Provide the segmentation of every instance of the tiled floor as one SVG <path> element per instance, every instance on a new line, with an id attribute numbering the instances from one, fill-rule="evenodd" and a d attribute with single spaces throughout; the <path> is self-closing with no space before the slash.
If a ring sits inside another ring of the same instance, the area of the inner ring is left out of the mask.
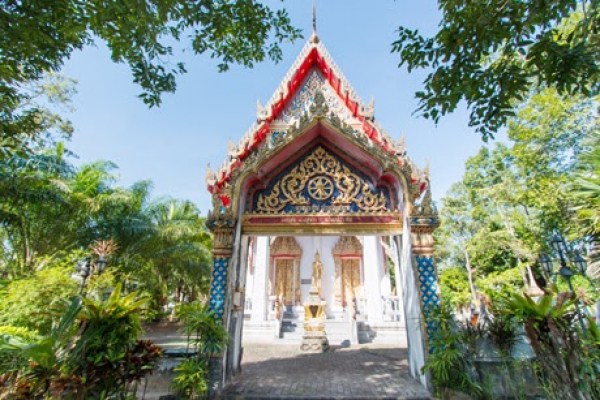
<path id="1" fill-rule="evenodd" d="M 320 354 L 304 354 L 299 351 L 299 346 L 286 344 L 261 344 L 245 343 L 241 374 L 236 377 L 227 385 L 223 397 L 227 399 L 416 399 L 429 399 L 430 395 L 427 390 L 411 377 L 408 368 L 406 349 L 371 345 L 360 345 L 348 348 L 334 348 L 328 352 Z"/>

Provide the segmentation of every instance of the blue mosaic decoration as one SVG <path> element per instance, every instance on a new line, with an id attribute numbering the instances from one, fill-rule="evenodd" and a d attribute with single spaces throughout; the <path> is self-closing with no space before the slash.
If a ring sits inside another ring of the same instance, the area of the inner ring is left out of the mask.
<path id="1" fill-rule="evenodd" d="M 227 273 L 229 262 L 229 258 L 224 258 L 220 257 L 214 259 L 212 280 L 211 283 L 209 307 L 210 309 L 219 320 L 223 318 L 227 285 Z"/>
<path id="2" fill-rule="evenodd" d="M 432 311 L 440 305 L 440 299 L 437 290 L 437 277 L 432 256 L 425 256 L 419 255 L 414 258 L 416 258 L 421 297 L 422 310 L 425 319 L 427 335 L 431 337 L 437 329 L 436 325 L 432 318 Z"/>
<path id="3" fill-rule="evenodd" d="M 271 144 L 273 145 L 285 137 L 286 133 L 285 131 L 273 131 L 271 134 Z"/>
<path id="4" fill-rule="evenodd" d="M 253 193 L 250 212 L 258 214 L 311 214 L 325 211 L 339 213 L 377 213 L 393 210 L 388 187 L 378 186 L 368 177 L 330 152 L 324 147 L 319 145 L 311 150 L 295 163 L 285 169 L 270 181 L 266 188 Z"/>

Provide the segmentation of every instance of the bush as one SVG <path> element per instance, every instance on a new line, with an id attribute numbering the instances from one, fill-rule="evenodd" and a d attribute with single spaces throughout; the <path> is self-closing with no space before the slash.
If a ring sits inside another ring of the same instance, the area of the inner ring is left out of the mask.
<path id="1" fill-rule="evenodd" d="M 196 301 L 191 303 L 179 305 L 176 310 L 176 315 L 183 323 L 183 329 L 188 339 L 188 348 L 192 347 L 198 354 L 179 365 L 176 369 L 177 374 L 173 382 L 173 388 L 190 399 L 200 398 L 208 391 L 207 376 L 208 370 L 207 366 L 211 358 L 221 354 L 228 340 L 226 331 L 207 306 Z"/>
<path id="2" fill-rule="evenodd" d="M 173 381 L 172 386 L 177 392 L 184 395 L 189 399 L 195 399 L 199 398 L 207 392 L 208 386 L 206 380 L 208 370 L 207 369 L 207 363 L 205 359 L 201 357 L 194 357 L 184 361 L 175 368 L 176 376 Z"/>
<path id="3" fill-rule="evenodd" d="M 129 397 L 130 385 L 152 371 L 161 354 L 160 349 L 150 342 L 138 340 L 141 328 L 138 316 L 143 309 L 144 299 L 138 299 L 136 292 L 121 297 L 121 287 L 117 286 L 108 299 L 86 299 L 74 298 L 58 323 L 53 326 L 49 334 L 29 343 L 23 343 L 13 336 L 6 335 L 0 345 L 0 357 L 20 356 L 27 360 L 26 364 L 15 370 L 6 371 L 0 377 L 0 398 L 22 399 L 43 398 L 78 399 L 124 399 Z"/>
<path id="4" fill-rule="evenodd" d="M 49 333 L 52 325 L 61 315 L 55 311 L 65 307 L 65 301 L 77 294 L 78 285 L 71 277 L 73 270 L 72 265 L 59 265 L 38 271 L 33 276 L 13 281 L 8 284 L 0 295 L 3 299 L 0 303 L 0 325 L 8 325 L 16 327 L 20 327 L 43 334 Z"/>

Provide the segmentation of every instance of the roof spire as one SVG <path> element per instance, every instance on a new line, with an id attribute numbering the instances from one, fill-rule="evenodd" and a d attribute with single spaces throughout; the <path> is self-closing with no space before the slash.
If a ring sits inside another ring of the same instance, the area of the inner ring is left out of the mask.
<path id="1" fill-rule="evenodd" d="M 316 9 L 315 0 L 313 0 L 312 15 L 312 34 L 310 40 L 311 43 L 318 43 L 319 39 L 317 33 L 317 28 Z"/>

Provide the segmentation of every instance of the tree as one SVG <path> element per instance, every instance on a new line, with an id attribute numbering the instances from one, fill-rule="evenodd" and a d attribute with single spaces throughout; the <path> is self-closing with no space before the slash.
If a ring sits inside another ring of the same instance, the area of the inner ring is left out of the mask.
<path id="1" fill-rule="evenodd" d="M 195 54 L 205 54 L 219 60 L 219 71 L 227 70 L 230 64 L 235 63 L 250 67 L 266 58 L 278 61 L 283 57 L 279 44 L 285 41 L 292 41 L 300 37 L 300 31 L 292 27 L 285 9 L 275 10 L 254 0 L 207 0 L 191 2 L 183 0 L 131 0 L 96 2 L 69 0 L 47 0 L 23 1 L 1 0 L 0 5 L 0 129 L 2 142 L 27 147 L 29 141 L 43 135 L 44 127 L 40 118 L 41 108 L 30 102 L 32 94 L 25 90 L 26 86 L 39 80 L 48 73 L 59 71 L 73 52 L 100 40 L 106 43 L 111 52 L 111 59 L 115 62 L 129 64 L 134 80 L 142 89 L 140 96 L 145 103 L 151 106 L 159 106 L 162 93 L 176 91 L 176 76 L 185 72 L 185 64 L 170 60 L 174 53 L 173 45 L 183 38 L 189 39 L 189 45 Z"/>
<path id="2" fill-rule="evenodd" d="M 587 147 L 580 157 L 577 164 L 574 177 L 569 188 L 570 193 L 574 199 L 574 209 L 576 213 L 576 217 L 580 224 L 581 228 L 578 234 L 585 235 L 589 235 L 597 240 L 600 239 L 600 134 L 597 133 L 589 137 L 586 143 Z"/>
<path id="3" fill-rule="evenodd" d="M 508 145 L 500 144 L 490 147 L 485 146 L 466 162 L 464 178 L 453 186 L 444 200 L 441 212 L 442 226 L 436 233 L 441 267 L 465 267 L 471 286 L 475 284 L 494 301 L 500 293 L 515 292 L 525 285 L 531 293 L 539 293 L 535 273 L 541 251 L 552 251 L 546 247 L 555 232 L 574 232 L 574 238 L 580 241 L 592 233 L 588 216 L 593 216 L 597 211 L 597 193 L 593 190 L 594 168 L 593 143 L 598 131 L 597 101 L 579 96 L 561 96 L 553 89 L 546 89 L 530 96 L 529 100 L 509 122 L 507 134 L 511 141 Z M 445 282 L 447 290 L 457 286 L 459 276 L 450 274 Z M 585 280 L 575 281 L 578 293 L 585 293 Z M 592 186 L 576 186 L 583 182 Z"/>
<path id="4" fill-rule="evenodd" d="M 507 0 L 475 1 L 453 0 L 439 0 L 439 7 L 442 13 L 439 32 L 433 37 L 425 37 L 415 30 L 400 26 L 398 40 L 393 43 L 392 51 L 401 54 L 400 66 L 406 65 L 409 71 L 416 69 L 431 69 L 424 82 L 424 90 L 416 93 L 420 103 L 417 111 L 423 116 L 438 122 L 441 117 L 455 110 L 463 99 L 471 111 L 470 122 L 485 140 L 494 135 L 514 114 L 514 107 L 527 98 L 534 87 L 546 86 L 555 88 L 560 94 L 575 94 L 592 95 L 597 93 L 600 86 L 599 52 L 600 38 L 600 8 L 597 0 L 523 1 Z"/>

